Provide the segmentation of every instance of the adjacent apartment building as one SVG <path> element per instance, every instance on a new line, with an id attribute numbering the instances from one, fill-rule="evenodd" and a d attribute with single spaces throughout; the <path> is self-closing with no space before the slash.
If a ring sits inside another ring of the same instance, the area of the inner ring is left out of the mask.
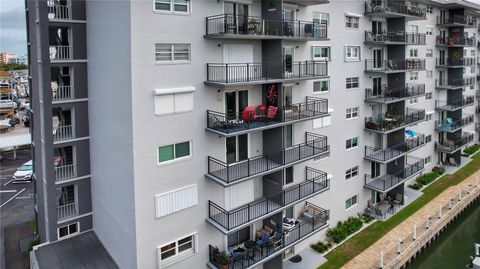
<path id="1" fill-rule="evenodd" d="M 480 7 L 469 2 L 437 0 L 433 1 L 247 0 L 140 0 L 136 1 L 26 0 L 33 122 L 34 176 L 38 233 L 43 244 L 34 251 L 36 266 L 47 269 L 53 252 L 41 251 L 86 235 L 104 249 L 112 268 L 281 268 L 286 260 L 324 238 L 328 227 L 377 205 L 371 215 L 382 220 L 389 217 L 420 194 L 406 187 L 419 175 L 439 165 L 452 169 L 468 160 L 461 156 L 461 149 L 479 140 L 475 133 L 477 80 L 477 11 Z M 395 203 L 394 211 L 384 204 L 389 199 Z M 222 255 L 223 250 L 230 256 L 226 265 Z"/>

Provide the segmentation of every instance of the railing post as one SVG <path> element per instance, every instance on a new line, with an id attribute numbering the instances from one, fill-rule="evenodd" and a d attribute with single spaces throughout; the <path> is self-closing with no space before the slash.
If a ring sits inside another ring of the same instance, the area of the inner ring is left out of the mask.
<path id="1" fill-rule="evenodd" d="M 225 75 L 225 80 L 228 85 L 229 80 L 228 76 L 229 77 L 228 63 L 226 64 L 225 65 L 226 70 Z"/>

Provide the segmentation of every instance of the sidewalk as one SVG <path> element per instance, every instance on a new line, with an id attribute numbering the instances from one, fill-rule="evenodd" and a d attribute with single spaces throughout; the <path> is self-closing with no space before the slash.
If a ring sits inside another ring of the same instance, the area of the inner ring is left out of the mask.
<path id="1" fill-rule="evenodd" d="M 423 207 L 376 242 L 341 268 L 348 269 L 364 269 L 379 268 L 380 264 L 380 253 L 383 251 L 385 255 L 385 265 L 392 259 L 386 254 L 394 252 L 397 248 L 399 239 L 403 240 L 411 237 L 414 224 L 418 227 L 417 235 L 420 235 L 420 227 L 425 226 L 426 220 L 426 216 L 429 215 L 433 217 L 435 213 L 439 211 L 439 207 L 444 207 L 448 202 L 450 197 L 458 197 L 460 190 L 472 189 L 472 185 L 477 185 L 477 177 L 480 177 L 480 169 L 467 178 L 460 184 L 449 188 L 443 192 Z M 475 191 L 477 194 L 480 188 L 476 188 Z"/>

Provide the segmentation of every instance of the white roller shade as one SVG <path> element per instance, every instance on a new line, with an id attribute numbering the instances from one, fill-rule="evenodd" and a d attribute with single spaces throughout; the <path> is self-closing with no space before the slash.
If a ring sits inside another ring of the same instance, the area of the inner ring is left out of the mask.
<path id="1" fill-rule="evenodd" d="M 156 218 L 160 218 L 167 215 L 171 214 L 196 205 L 198 204 L 198 185 L 194 185 L 179 189 L 169 192 L 161 194 L 155 196 L 155 204 Z"/>
<path id="2" fill-rule="evenodd" d="M 175 94 L 175 113 L 185 112 L 192 111 L 193 109 L 193 93 L 177 93 L 179 94 Z"/>
<path id="3" fill-rule="evenodd" d="M 174 95 L 160 95 L 158 96 L 154 96 L 155 110 L 155 115 L 164 115 L 173 114 L 175 110 L 175 106 Z"/>

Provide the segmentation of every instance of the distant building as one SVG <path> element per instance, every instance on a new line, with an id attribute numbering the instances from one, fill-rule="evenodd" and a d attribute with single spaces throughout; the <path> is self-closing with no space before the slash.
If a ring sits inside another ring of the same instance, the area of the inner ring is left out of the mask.
<path id="1" fill-rule="evenodd" d="M 0 62 L 2 63 L 6 63 L 17 62 L 18 60 L 18 58 L 16 54 L 5 52 L 0 52 Z"/>

